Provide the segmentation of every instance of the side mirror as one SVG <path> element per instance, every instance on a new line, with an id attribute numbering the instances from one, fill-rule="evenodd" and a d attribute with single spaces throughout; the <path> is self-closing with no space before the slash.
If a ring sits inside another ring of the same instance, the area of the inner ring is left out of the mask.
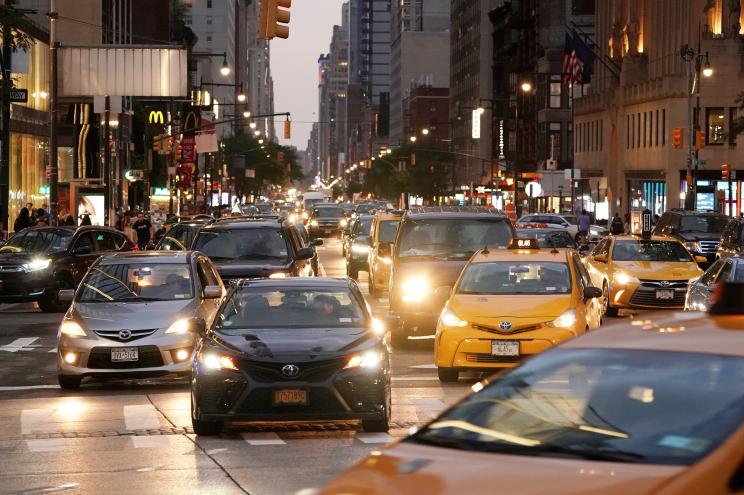
<path id="1" fill-rule="evenodd" d="M 75 294 L 75 290 L 71 289 L 63 289 L 58 292 L 58 297 L 59 301 L 64 302 L 72 302 L 74 298 Z"/>
<path id="2" fill-rule="evenodd" d="M 707 257 L 703 256 L 696 256 L 698 255 L 694 256 L 695 262 L 699 264 L 703 263 L 707 263 L 708 261 Z"/>
<path id="3" fill-rule="evenodd" d="M 439 300 L 444 300 L 448 299 L 452 290 L 452 286 L 442 286 L 435 289 L 434 294 L 435 298 Z"/>
<path id="4" fill-rule="evenodd" d="M 314 247 L 321 246 L 324 244 L 324 240 L 320 238 L 315 238 L 310 241 L 309 245 Z"/>
<path id="5" fill-rule="evenodd" d="M 607 263 L 608 261 L 608 255 L 606 254 L 599 254 L 594 256 L 593 255 L 593 260 L 597 262 L 603 263 Z"/>
<path id="6" fill-rule="evenodd" d="M 195 334 L 202 336 L 206 335 L 206 326 L 207 328 L 206 321 L 202 318 L 197 317 L 190 320 L 190 331 Z"/>
<path id="7" fill-rule="evenodd" d="M 300 249 L 297 254 L 296 259 L 301 260 L 309 260 L 313 258 L 314 256 L 314 252 L 312 248 L 310 247 L 306 247 L 301 249 Z"/>
<path id="8" fill-rule="evenodd" d="M 603 294 L 601 289 L 596 287 L 586 287 L 583 292 L 583 296 L 584 300 L 587 300 L 601 298 Z"/>
<path id="9" fill-rule="evenodd" d="M 218 299 L 222 297 L 223 291 L 221 287 L 217 285 L 209 285 L 204 288 L 204 299 Z"/>

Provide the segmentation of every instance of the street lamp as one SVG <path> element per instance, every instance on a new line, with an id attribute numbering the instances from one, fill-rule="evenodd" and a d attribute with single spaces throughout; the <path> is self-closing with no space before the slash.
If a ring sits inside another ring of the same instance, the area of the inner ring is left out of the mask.
<path id="1" fill-rule="evenodd" d="M 416 136 L 411 136 L 410 139 L 411 142 L 414 143 L 418 140 L 417 139 Z"/>
<path id="2" fill-rule="evenodd" d="M 705 64 L 702 72 L 704 77 L 708 78 L 712 76 L 713 74 L 713 69 L 711 66 L 709 59 L 708 53 L 706 51 L 705 60 Z"/>
<path id="3" fill-rule="evenodd" d="M 251 114 L 251 112 L 247 110 L 246 109 L 243 113 L 243 117 L 246 118 L 250 118 Z"/>
<path id="4" fill-rule="evenodd" d="M 255 130 L 254 133 L 255 136 L 259 136 L 261 135 L 261 131 L 259 130 Z"/>
<path id="5" fill-rule="evenodd" d="M 256 122 L 251 122 L 249 125 L 250 128 L 252 129 L 256 129 L 257 125 Z"/>
<path id="6" fill-rule="evenodd" d="M 527 93 L 531 92 L 532 90 L 532 84 L 528 81 L 524 81 L 526 82 L 522 82 L 521 87 L 522 92 Z"/>
<path id="7" fill-rule="evenodd" d="M 224 54 L 223 57 L 223 62 L 220 71 L 223 76 L 229 76 L 229 75 L 231 71 L 229 66 L 227 62 L 226 54 Z"/>
<path id="8" fill-rule="evenodd" d="M 427 136 L 430 132 L 428 128 L 423 128 L 425 129 L 422 129 L 421 133 L 426 136 L 426 134 Z"/>
<path id="9" fill-rule="evenodd" d="M 259 144 L 263 144 L 264 142 L 264 140 L 263 139 L 259 139 L 258 142 Z"/>
<path id="10" fill-rule="evenodd" d="M 238 103 L 239 102 L 245 102 L 246 98 L 246 96 L 241 87 L 241 89 L 237 96 Z"/>

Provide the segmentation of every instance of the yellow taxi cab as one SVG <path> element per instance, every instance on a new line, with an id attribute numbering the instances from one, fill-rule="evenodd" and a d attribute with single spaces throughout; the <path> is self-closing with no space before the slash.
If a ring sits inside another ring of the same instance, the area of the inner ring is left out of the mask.
<path id="1" fill-rule="evenodd" d="M 377 451 L 328 483 L 323 495 L 461 494 L 642 495 L 730 495 L 744 493 L 744 313 L 744 284 L 733 288 L 727 287 L 711 314 L 676 312 L 629 319 L 569 341 L 492 380 L 475 383 L 471 395 L 410 436 L 384 450 Z"/>
<path id="2" fill-rule="evenodd" d="M 402 218 L 401 215 L 393 213 L 377 213 L 374 215 L 370 237 L 370 246 L 368 259 L 369 291 L 371 295 L 375 296 L 388 289 L 389 283 L 392 249 L 398 227 Z"/>
<path id="3" fill-rule="evenodd" d="M 563 341 L 597 328 L 601 322 L 601 306 L 596 299 L 602 296 L 600 289 L 594 287 L 578 253 L 572 249 L 540 249 L 538 239 L 515 239 L 507 250 L 484 250 L 475 254 L 464 268 L 440 316 L 435 337 L 435 360 L 440 381 L 458 381 L 460 371 L 468 369 L 490 369 L 516 366 L 526 357 L 540 353 Z"/>
<path id="4" fill-rule="evenodd" d="M 698 278 L 704 273 L 697 264 L 705 262 L 705 258 L 693 256 L 681 242 L 671 237 L 663 236 L 649 236 L 624 235 L 607 237 L 598 244 L 586 260 L 587 268 L 595 286 L 603 289 L 602 301 L 605 315 L 616 316 L 620 308 L 642 309 L 683 308 L 690 281 Z"/>

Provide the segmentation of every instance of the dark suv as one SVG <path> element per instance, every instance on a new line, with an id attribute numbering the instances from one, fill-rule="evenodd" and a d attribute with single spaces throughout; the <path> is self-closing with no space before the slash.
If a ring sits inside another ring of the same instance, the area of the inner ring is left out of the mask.
<path id="1" fill-rule="evenodd" d="M 190 220 L 181 222 L 175 225 L 160 239 L 155 248 L 156 250 L 179 251 L 186 251 L 190 250 L 194 239 L 202 228 L 206 225 L 212 222 L 212 220 L 202 219 L 197 220 Z"/>
<path id="2" fill-rule="evenodd" d="M 348 224 L 348 220 L 345 215 L 343 210 L 337 203 L 319 203 L 314 205 L 309 219 L 307 223 L 309 234 L 313 237 L 329 236 L 340 235 L 342 231 Z"/>
<path id="3" fill-rule="evenodd" d="M 225 281 L 240 279 L 293 276 L 311 276 L 313 273 L 311 261 L 314 255 L 313 246 L 320 245 L 323 241 L 316 240 L 306 245 L 296 227 L 283 219 L 237 217 L 224 219 L 203 227 L 194 240 L 192 248 L 205 254 L 217 265 L 220 276 Z"/>
<path id="4" fill-rule="evenodd" d="M 53 227 L 29 228 L 13 234 L 0 249 L 0 303 L 37 302 L 40 309 L 45 312 L 63 312 L 69 307 L 69 303 L 58 300 L 58 292 L 63 289 L 75 289 L 86 273 L 88 269 L 99 256 L 106 253 L 132 250 L 133 245 L 122 232 L 107 227 L 91 226 L 77 227 Z"/>
<path id="5" fill-rule="evenodd" d="M 391 335 L 393 346 L 400 347 L 406 344 L 410 335 L 416 333 L 433 333 L 439 316 L 451 290 L 465 265 L 475 252 L 484 248 L 506 248 L 515 236 L 515 230 L 510 220 L 497 210 L 481 207 L 436 207 L 413 209 L 405 213 L 398 229 L 393 249 L 390 279 L 390 302 L 391 312 L 400 317 L 402 325 L 400 329 L 394 329 Z"/>
<path id="6" fill-rule="evenodd" d="M 721 237 L 726 226 L 731 219 L 722 213 L 680 210 L 673 210 L 663 213 L 655 228 L 653 234 L 671 236 L 681 241 L 694 255 L 705 256 L 707 260 L 706 267 L 715 261 Z"/>

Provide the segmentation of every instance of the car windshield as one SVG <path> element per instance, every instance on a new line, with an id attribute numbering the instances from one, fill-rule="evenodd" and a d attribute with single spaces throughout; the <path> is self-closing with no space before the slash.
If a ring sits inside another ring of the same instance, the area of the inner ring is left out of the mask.
<path id="1" fill-rule="evenodd" d="M 558 231 L 554 230 L 538 230 L 524 229 L 516 231 L 520 237 L 529 238 L 538 238 L 540 248 L 576 248 L 576 243 L 567 232 L 562 230 Z"/>
<path id="2" fill-rule="evenodd" d="M 263 260 L 267 259 L 288 260 L 288 250 L 287 243 L 281 231 L 275 228 L 266 228 L 256 228 L 233 230 L 222 230 L 202 231 L 195 241 L 193 249 L 201 252 L 214 260 Z"/>
<path id="3" fill-rule="evenodd" d="M 458 294 L 510 295 L 515 294 L 565 294 L 571 291 L 571 279 L 568 265 L 564 263 L 552 262 L 495 262 L 493 263 L 478 263 L 469 265 L 465 270 L 457 290 Z"/>
<path id="4" fill-rule="evenodd" d="M 158 250 L 179 251 L 184 251 L 189 250 L 195 236 L 202 226 L 184 225 L 176 225 L 164 236 L 157 247 Z"/>
<path id="5" fill-rule="evenodd" d="M 402 258 L 431 257 L 446 259 L 469 259 L 474 252 L 487 246 L 492 248 L 507 247 L 513 236 L 511 227 L 508 222 L 500 220 L 451 218 L 449 219 L 431 219 L 403 222 L 399 239 L 398 256 Z"/>
<path id="6" fill-rule="evenodd" d="M 336 206 L 324 206 L 314 208 L 314 216 L 318 218 L 329 218 L 334 219 L 339 218 L 343 215 L 343 210 Z"/>
<path id="7" fill-rule="evenodd" d="M 687 262 L 692 261 L 691 256 L 687 250 L 681 243 L 673 241 L 624 240 L 615 242 L 612 259 L 616 261 L 639 261 L 662 262 Z"/>
<path id="8" fill-rule="evenodd" d="M 326 327 L 330 328 L 357 327 L 365 326 L 366 321 L 365 314 L 358 301 L 348 288 L 269 287 L 248 287 L 235 291 L 223 308 L 217 320 L 217 330 L 232 335 L 245 333 L 245 329 L 277 328 L 288 329 Z"/>
<path id="9" fill-rule="evenodd" d="M 534 456 L 576 457 L 582 459 L 651 464 L 692 465 L 718 447 L 744 420 L 744 394 L 740 385 L 744 379 L 744 358 L 736 357 L 676 352 L 612 349 L 557 349 L 537 357 L 469 397 L 411 437 L 408 441 L 455 449 Z"/>
<path id="10" fill-rule="evenodd" d="M 94 266 L 82 282 L 77 301 L 85 303 L 114 302 L 130 301 L 137 302 L 186 300 L 194 298 L 194 293 L 190 265 L 185 263 L 178 264 L 135 263 L 131 264 L 112 264 Z"/>
<path id="11" fill-rule="evenodd" d="M 368 214 L 375 210 L 376 209 L 376 205 L 372 204 L 363 204 L 355 207 L 355 212 L 358 214 Z"/>
<path id="12" fill-rule="evenodd" d="M 25 230 L 15 234 L 0 248 L 0 253 L 16 253 L 39 254 L 47 254 L 55 252 L 64 251 L 69 245 L 73 237 L 73 231 L 29 230 Z"/>
<path id="13" fill-rule="evenodd" d="M 726 216 L 708 215 L 703 216 L 682 216 L 679 231 L 681 233 L 705 233 L 722 234 L 730 219 Z"/>
<path id="14" fill-rule="evenodd" d="M 354 229 L 353 234 L 368 235 L 371 227 L 372 220 L 372 216 L 364 216 L 359 219 L 354 225 Z"/>
<path id="15" fill-rule="evenodd" d="M 381 221 L 379 229 L 379 243 L 390 243 L 394 242 L 396 233 L 400 222 L 396 220 L 397 221 Z"/>

